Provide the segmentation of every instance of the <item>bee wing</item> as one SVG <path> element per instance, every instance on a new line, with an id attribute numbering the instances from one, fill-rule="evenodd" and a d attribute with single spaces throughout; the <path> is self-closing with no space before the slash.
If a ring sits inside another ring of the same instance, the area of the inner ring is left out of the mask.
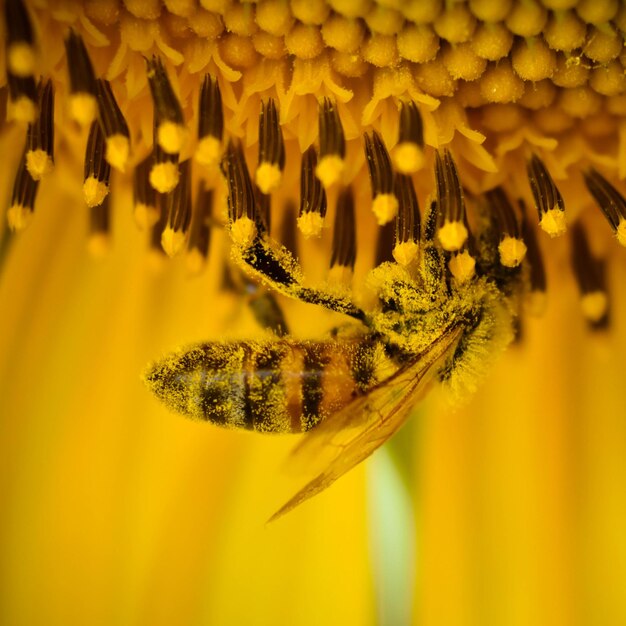
<path id="1" fill-rule="evenodd" d="M 268 520 L 274 521 L 330 486 L 338 479 L 372 454 L 399 430 L 408 417 L 411 410 L 424 392 L 438 364 L 455 344 L 462 331 L 456 326 L 448 329 L 430 345 L 428 349 L 387 379 L 383 381 L 311 430 L 293 450 L 286 465 L 300 464 L 303 457 L 314 462 L 318 473 Z"/>

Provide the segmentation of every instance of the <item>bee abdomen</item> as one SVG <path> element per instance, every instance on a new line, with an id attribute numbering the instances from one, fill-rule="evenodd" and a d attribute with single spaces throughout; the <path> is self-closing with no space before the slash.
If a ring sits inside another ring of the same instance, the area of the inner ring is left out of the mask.
<path id="1" fill-rule="evenodd" d="M 364 381 L 356 379 L 357 363 L 361 361 L 363 348 L 360 343 L 314 342 L 298 342 L 283 340 L 268 342 L 246 342 L 202 344 L 170 356 L 152 366 L 144 376 L 147 384 L 168 407 L 187 416 L 208 421 L 221 426 L 274 433 L 293 433 L 306 431 L 328 416 L 344 407 L 364 387 Z"/>

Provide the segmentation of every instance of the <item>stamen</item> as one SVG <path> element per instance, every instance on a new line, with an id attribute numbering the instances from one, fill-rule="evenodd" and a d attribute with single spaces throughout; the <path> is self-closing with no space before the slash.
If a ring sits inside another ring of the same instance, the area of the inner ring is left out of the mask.
<path id="1" fill-rule="evenodd" d="M 5 15 L 7 55 L 7 71 L 17 77 L 24 78 L 31 76 L 35 73 L 36 57 L 32 27 L 28 13 L 21 0 L 5 0 Z"/>
<path id="2" fill-rule="evenodd" d="M 109 192 L 110 172 L 110 166 L 104 157 L 105 149 L 105 138 L 99 123 L 97 121 L 92 123 L 88 139 L 85 157 L 84 170 L 83 196 L 88 207 L 93 207 L 101 204 Z"/>
<path id="3" fill-rule="evenodd" d="M 33 180 L 40 180 L 54 168 L 54 94 L 52 81 L 48 80 L 38 86 L 39 100 L 39 115 L 35 121 L 28 126 L 27 139 L 26 166 Z"/>
<path id="4" fill-rule="evenodd" d="M 539 225 L 552 238 L 563 234 L 567 228 L 565 216 L 563 198 L 542 161 L 534 154 L 527 164 L 528 176 L 536 207 L 539 214 Z"/>
<path id="5" fill-rule="evenodd" d="M 355 222 L 354 199 L 353 192 L 350 186 L 340 191 L 337 201 L 336 213 L 334 227 L 332 247 L 332 253 L 330 265 L 331 269 L 336 266 L 352 271 L 354 267 L 356 259 L 356 231 Z"/>
<path id="6" fill-rule="evenodd" d="M 580 223 L 576 223 L 571 227 L 572 245 L 572 264 L 581 295 L 581 306 L 584 317 L 594 325 L 603 325 L 603 321 L 608 314 L 608 297 L 603 278 L 602 265 L 592 254 L 585 232 Z"/>
<path id="7" fill-rule="evenodd" d="M 500 241 L 498 247 L 500 262 L 503 266 L 510 268 L 518 267 L 522 262 L 527 252 L 527 248 L 521 236 L 518 221 L 513 208 L 508 199 L 507 195 L 501 187 L 497 187 L 485 193 L 487 200 L 493 212 L 500 234 Z"/>
<path id="8" fill-rule="evenodd" d="M 169 154 L 163 150 L 158 141 L 157 118 L 155 111 L 153 130 L 153 161 L 149 176 L 150 183 L 154 189 L 160 193 L 165 194 L 173 191 L 178 184 L 180 177 L 180 173 L 178 165 L 179 154 Z"/>
<path id="9" fill-rule="evenodd" d="M 530 288 L 527 299 L 527 308 L 530 313 L 536 316 L 541 315 L 545 309 L 547 288 L 546 273 L 535 229 L 530 223 L 527 217 L 524 203 L 521 199 L 519 203 L 522 215 L 521 226 L 521 231 L 522 237 L 527 247 L 527 253 L 524 262 L 529 268 L 529 284 Z"/>
<path id="10" fill-rule="evenodd" d="M 195 158 L 200 164 L 208 167 L 217 165 L 221 157 L 223 130 L 223 110 L 220 90 L 217 80 L 208 73 L 204 79 L 200 94 L 199 105 L 198 145 L 195 154 Z"/>
<path id="11" fill-rule="evenodd" d="M 615 187 L 614 187 L 601 175 L 592 168 L 583 175 L 588 189 L 596 201 L 606 218 L 614 232 L 618 241 L 622 246 L 626 246 L 626 200 Z"/>
<path id="12" fill-rule="evenodd" d="M 448 263 L 448 268 L 458 284 L 464 284 L 471 280 L 475 275 L 476 260 L 466 248 L 465 250 L 453 254 Z"/>
<path id="13" fill-rule="evenodd" d="M 100 121 L 106 140 L 105 158 L 111 166 L 123 173 L 128 161 L 130 150 L 130 135 L 127 123 L 115 99 L 110 83 L 103 79 L 97 79 L 96 84 L 96 91 L 98 96 Z"/>
<path id="14" fill-rule="evenodd" d="M 187 265 L 190 272 L 197 275 L 203 268 L 205 264 L 209 253 L 210 235 L 210 230 L 213 208 L 214 193 L 212 189 L 207 188 L 204 179 L 199 182 L 196 199 L 193 208 L 187 255 Z"/>
<path id="15" fill-rule="evenodd" d="M 312 145 L 302 154 L 300 186 L 300 208 L 297 223 L 299 229 L 306 239 L 313 236 L 317 237 L 321 235 L 327 208 L 326 192 L 315 173 L 317 164 L 317 154 L 315 149 Z"/>
<path id="16" fill-rule="evenodd" d="M 158 219 L 152 227 L 150 235 L 150 248 L 153 253 L 152 258 L 158 268 L 159 262 L 164 256 L 164 250 L 162 244 L 162 236 L 166 226 L 167 220 L 167 214 L 165 196 L 162 194 L 158 194 L 156 198 L 157 201 Z"/>
<path id="17" fill-rule="evenodd" d="M 95 75 L 90 59 L 82 39 L 77 33 L 71 30 L 65 42 L 68 71 L 69 70 L 70 87 L 69 108 L 71 117 L 83 127 L 90 125 L 97 117 L 98 112 Z"/>
<path id="18" fill-rule="evenodd" d="M 26 228 L 30 222 L 34 211 L 34 204 L 38 188 L 38 181 L 34 180 L 28 171 L 26 164 L 25 154 L 21 159 L 15 178 L 12 195 L 11 205 L 7 212 L 7 218 L 9 226 L 13 231 L 20 231 Z"/>
<path id="19" fill-rule="evenodd" d="M 466 211 L 461 187 L 456 167 L 450 153 L 446 148 L 442 158 L 440 152 L 436 151 L 436 176 L 438 211 L 438 238 L 443 249 L 447 251 L 457 251 L 462 248 L 468 237 L 468 230 L 466 224 Z"/>
<path id="20" fill-rule="evenodd" d="M 291 201 L 287 201 L 282 212 L 283 217 L 280 232 L 280 241 L 285 248 L 289 251 L 294 259 L 299 259 L 298 241 L 296 223 L 296 209 L 295 204 Z"/>
<path id="21" fill-rule="evenodd" d="M 327 97 L 320 103 L 319 114 L 319 133 L 320 159 L 315 171 L 316 175 L 321 181 L 325 188 L 330 187 L 341 179 L 345 165 L 345 141 L 343 129 L 339 115 L 332 101 Z"/>
<path id="22" fill-rule="evenodd" d="M 269 234 L 271 223 L 271 196 L 262 192 L 258 186 L 254 185 L 255 190 L 256 208 L 256 221 L 258 232 L 261 234 Z"/>
<path id="23" fill-rule="evenodd" d="M 396 235 L 396 224 L 390 222 L 378 228 L 378 233 L 376 245 L 375 260 L 374 267 L 377 267 L 383 263 L 388 262 L 394 262 L 394 257 L 393 252 Z"/>
<path id="24" fill-rule="evenodd" d="M 166 195 L 165 199 L 166 215 L 166 225 L 162 233 L 161 242 L 164 250 L 169 257 L 173 257 L 180 252 L 184 246 L 189 229 L 192 211 L 191 196 L 191 161 L 187 159 L 179 164 L 180 170 L 180 182 L 173 191 Z"/>
<path id="25" fill-rule="evenodd" d="M 398 143 L 393 150 L 393 163 L 397 171 L 403 174 L 410 174 L 416 172 L 424 166 L 424 158 L 423 149 L 424 147 L 422 118 L 416 105 L 413 101 L 401 102 Z"/>
<path id="26" fill-rule="evenodd" d="M 256 218 L 257 212 L 254 190 L 241 145 L 230 140 L 227 146 L 222 162 L 222 170 L 228 184 L 229 193 L 228 198 L 228 205 L 232 239 L 235 244 L 247 248 L 253 241 L 257 235 Z"/>
<path id="27" fill-rule="evenodd" d="M 157 132 L 157 140 L 159 145 L 166 154 L 177 155 L 184 146 L 187 136 L 187 130 L 184 124 L 184 120 L 181 106 L 174 92 L 160 58 L 153 56 L 151 60 L 147 60 L 147 74 L 155 112 L 155 121 Z"/>
<path id="28" fill-rule="evenodd" d="M 9 107 L 7 113 L 7 118 L 30 123 L 34 122 L 37 116 L 37 88 L 33 76 L 23 77 L 19 77 L 7 72 L 7 79 L 9 90 Z"/>
<path id="29" fill-rule="evenodd" d="M 394 176 L 389 155 L 381 138 L 375 130 L 371 136 L 365 133 L 365 145 L 366 155 L 372 189 L 372 209 L 380 225 L 390 222 L 398 213 L 398 200 L 394 193 Z"/>
<path id="30" fill-rule="evenodd" d="M 135 166 L 133 174 L 133 193 L 134 213 L 135 221 L 141 229 L 148 229 L 157 223 L 160 217 L 160 212 L 157 201 L 157 193 L 153 186 L 150 184 L 149 177 L 153 162 L 153 155 L 151 154 Z"/>
<path id="31" fill-rule="evenodd" d="M 88 250 L 92 256 L 99 258 L 105 255 L 108 251 L 110 247 L 110 233 L 111 229 L 110 208 L 110 200 L 108 195 L 101 203 L 90 208 L 90 213 Z"/>
<path id="32" fill-rule="evenodd" d="M 263 103 L 259 120 L 259 163 L 255 176 L 256 182 L 262 194 L 268 194 L 275 190 L 280 184 L 285 164 L 285 154 L 283 137 L 275 101 L 271 98 Z"/>
<path id="33" fill-rule="evenodd" d="M 395 223 L 395 245 L 393 251 L 393 256 L 398 263 L 405 266 L 410 264 L 417 256 L 419 249 L 418 245 L 420 234 L 420 219 L 419 206 L 411 177 L 403 174 L 397 174 L 395 181 L 395 192 L 398 200 L 399 208 Z"/>
<path id="34" fill-rule="evenodd" d="M 427 207 L 422 227 L 422 247 L 421 274 L 424 282 L 425 290 L 434 297 L 441 285 L 446 282 L 442 280 L 443 276 L 443 262 L 441 250 L 435 245 L 435 239 L 437 231 L 438 209 L 436 200 L 432 200 Z"/>

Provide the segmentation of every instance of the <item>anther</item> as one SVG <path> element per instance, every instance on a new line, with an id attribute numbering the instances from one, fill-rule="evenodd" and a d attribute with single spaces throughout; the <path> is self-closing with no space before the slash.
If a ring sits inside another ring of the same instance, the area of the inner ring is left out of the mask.
<path id="1" fill-rule="evenodd" d="M 105 159 L 112 167 L 124 173 L 128 160 L 130 151 L 130 135 L 127 123 L 116 101 L 109 82 L 98 78 L 96 85 L 99 107 L 99 118 L 105 137 Z"/>
<path id="2" fill-rule="evenodd" d="M 34 180 L 30 174 L 26 166 L 26 159 L 24 154 L 19 165 L 13 187 L 11 204 L 7 212 L 7 218 L 9 226 L 13 231 L 20 231 L 26 228 L 30 222 L 34 211 L 34 205 L 38 187 L 38 181 Z"/>
<path id="3" fill-rule="evenodd" d="M 154 156 L 151 154 L 135 166 L 133 173 L 133 193 L 134 215 L 137 225 L 142 229 L 148 229 L 158 222 L 161 214 L 158 204 L 156 191 L 150 183 L 149 177 L 153 164 Z"/>
<path id="4" fill-rule="evenodd" d="M 390 222 L 378 228 L 374 266 L 377 267 L 383 263 L 388 262 L 394 262 L 394 257 L 393 253 L 396 235 L 396 223 Z"/>
<path id="5" fill-rule="evenodd" d="M 26 167 L 34 180 L 40 180 L 54 168 L 54 92 L 51 80 L 48 80 L 38 86 L 38 102 L 39 114 L 35 121 L 29 125 L 27 135 Z"/>
<path id="6" fill-rule="evenodd" d="M 336 213 L 334 225 L 332 248 L 332 253 L 330 265 L 331 269 L 337 266 L 352 271 L 354 267 L 356 259 L 356 231 L 355 222 L 354 199 L 352 188 L 348 187 L 341 190 L 337 200 Z"/>
<path id="7" fill-rule="evenodd" d="M 244 248 L 249 246 L 254 240 L 257 234 L 257 228 L 256 224 L 257 214 L 255 194 L 241 144 L 235 143 L 231 140 L 228 144 L 222 162 L 221 167 L 228 184 L 228 204 L 231 236 L 234 243 Z"/>
<path id="8" fill-rule="evenodd" d="M 403 174 L 397 174 L 395 180 L 395 192 L 399 204 L 398 214 L 395 221 L 395 245 L 393 251 L 393 256 L 398 263 L 407 266 L 417 257 L 420 234 L 420 219 L 419 206 L 411 177 Z"/>
<path id="9" fill-rule="evenodd" d="M 35 81 L 32 76 L 24 77 L 19 77 L 7 72 L 7 79 L 9 90 L 9 105 L 7 113 L 7 118 L 30 123 L 34 122 L 37 116 L 37 89 Z"/>
<path id="10" fill-rule="evenodd" d="M 259 154 L 258 165 L 255 175 L 256 184 L 263 194 L 268 194 L 275 190 L 280 184 L 281 179 L 285 164 L 285 152 L 282 131 L 280 126 L 277 108 L 274 100 L 270 98 L 267 102 L 263 101 L 259 121 Z"/>
<path id="11" fill-rule="evenodd" d="M 608 313 L 608 297 L 604 283 L 602 264 L 593 256 L 584 230 L 580 223 L 576 223 L 571 227 L 572 247 L 572 264 L 581 295 L 581 308 L 584 316 L 592 325 L 601 325 Z"/>
<path id="12" fill-rule="evenodd" d="M 161 237 L 162 247 L 168 256 L 172 257 L 179 253 L 184 246 L 189 229 L 192 211 L 191 198 L 191 161 L 187 159 L 179 164 L 180 172 L 180 181 L 174 190 L 165 196 L 166 218 L 166 224 Z"/>
<path id="13" fill-rule="evenodd" d="M 69 108 L 71 117 L 83 127 L 89 126 L 97 118 L 98 112 L 95 75 L 91 62 L 83 41 L 81 37 L 71 30 L 65 42 L 68 71 L 69 69 L 70 89 Z"/>
<path id="14" fill-rule="evenodd" d="M 398 200 L 394 193 L 394 174 L 388 152 L 381 138 L 375 130 L 371 135 L 365 134 L 365 144 L 366 158 L 368 166 L 372 191 L 372 209 L 379 224 L 384 224 L 390 221 L 398 214 Z"/>
<path id="15" fill-rule="evenodd" d="M 171 154 L 164 151 L 158 142 L 158 136 L 157 117 L 155 113 L 154 119 L 153 132 L 153 161 L 149 175 L 149 181 L 152 187 L 158 192 L 163 194 L 171 192 L 178 185 L 180 177 L 180 173 L 178 165 L 178 154 Z"/>
<path id="16" fill-rule="evenodd" d="M 184 125 L 183 115 L 181 106 L 174 92 L 164 67 L 160 58 L 154 56 L 151 60 L 147 60 L 147 75 L 154 106 L 154 110 L 156 130 L 156 139 L 161 149 L 166 153 L 172 155 L 177 155 L 184 146 L 187 136 L 187 130 Z"/>
<path id="17" fill-rule="evenodd" d="M 342 124 L 335 106 L 329 98 L 324 98 L 319 107 L 319 131 L 320 159 L 315 171 L 316 175 L 322 182 L 325 188 L 330 187 L 341 179 L 345 165 L 345 139 Z"/>
<path id="18" fill-rule="evenodd" d="M 423 167 L 424 161 L 423 149 L 424 147 L 422 118 L 417 107 L 413 101 L 401 103 L 400 113 L 398 142 L 392 152 L 393 163 L 397 171 L 403 174 L 410 174 L 416 172 Z"/>
<path id="19" fill-rule="evenodd" d="M 545 309 L 546 303 L 547 284 L 545 268 L 536 234 L 535 228 L 531 225 L 527 217 L 524 203 L 520 199 L 519 203 L 522 215 L 521 226 L 521 235 L 527 247 L 527 253 L 524 262 L 529 268 L 529 292 L 527 300 L 527 307 L 530 313 L 537 316 L 542 314 Z"/>
<path id="20" fill-rule="evenodd" d="M 594 169 L 591 169 L 584 174 L 585 183 L 588 189 L 602 211 L 614 232 L 618 241 L 622 246 L 626 246 L 626 200 L 617 189 L 610 184 L 607 180 Z"/>
<path id="21" fill-rule="evenodd" d="M 214 193 L 212 189 L 207 188 L 205 181 L 201 180 L 199 184 L 196 197 L 193 208 L 187 252 L 187 265 L 191 273 L 196 274 L 200 272 L 205 265 L 209 252 L 211 220 L 212 218 Z"/>
<path id="22" fill-rule="evenodd" d="M 508 199 L 507 195 L 501 187 L 497 187 L 485 193 L 487 200 L 493 212 L 500 236 L 500 241 L 498 247 L 500 262 L 503 266 L 510 268 L 518 267 L 522 262 L 527 252 L 527 247 L 522 238 L 516 214 Z"/>
<path id="23" fill-rule="evenodd" d="M 471 280 L 475 275 L 476 260 L 466 248 L 460 252 L 453 253 L 448 263 L 448 268 L 458 284 L 464 284 Z"/>
<path id="24" fill-rule="evenodd" d="M 110 172 L 110 166 L 104 157 L 105 149 L 105 138 L 99 123 L 97 121 L 92 123 L 89 134 L 85 156 L 84 171 L 83 196 L 88 207 L 92 207 L 101 204 L 109 192 Z"/>
<path id="25" fill-rule="evenodd" d="M 528 176 L 535 203 L 539 216 L 539 225 L 551 237 L 562 235 L 567 229 L 563 199 L 544 164 L 537 156 L 533 155 L 527 165 Z"/>
<path id="26" fill-rule="evenodd" d="M 91 255 L 98 258 L 104 256 L 108 251 L 110 247 L 111 222 L 110 211 L 110 198 L 108 195 L 101 203 L 90 208 L 89 229 L 88 249 Z"/>
<path id="27" fill-rule="evenodd" d="M 317 154 L 315 149 L 312 145 L 302 154 L 300 185 L 300 207 L 297 222 L 299 229 L 306 238 L 321 235 L 327 208 L 326 192 L 315 172 L 317 165 Z"/>
<path id="28" fill-rule="evenodd" d="M 221 95 L 217 79 L 208 74 L 204 78 L 200 93 L 199 104 L 198 143 L 195 154 L 195 158 L 199 164 L 209 167 L 219 164 L 222 151 L 223 123 L 223 112 Z"/>
<path id="29" fill-rule="evenodd" d="M 14 76 L 22 78 L 31 76 L 35 73 L 36 57 L 32 27 L 26 8 L 21 0 L 6 0 L 5 7 L 6 45 L 7 71 Z"/>
<path id="30" fill-rule="evenodd" d="M 438 212 L 438 239 L 443 249 L 447 251 L 457 251 L 461 249 L 467 240 L 468 234 L 466 223 L 466 213 L 462 190 L 458 176 L 456 166 L 449 151 L 445 149 L 442 157 L 440 153 L 436 151 L 436 177 Z"/>

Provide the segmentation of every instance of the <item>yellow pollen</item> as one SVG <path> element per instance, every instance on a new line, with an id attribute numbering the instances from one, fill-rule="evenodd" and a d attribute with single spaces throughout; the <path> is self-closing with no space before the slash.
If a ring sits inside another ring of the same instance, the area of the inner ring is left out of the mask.
<path id="1" fill-rule="evenodd" d="M 400 242 L 395 246 L 392 252 L 394 259 L 401 265 L 406 266 L 413 262 L 417 257 L 419 249 L 418 244 L 413 241 Z"/>
<path id="2" fill-rule="evenodd" d="M 561 109 L 566 113 L 575 118 L 585 118 L 599 111 L 602 105 L 602 100 L 600 96 L 587 86 L 561 90 L 559 95 L 558 102 Z"/>
<path id="3" fill-rule="evenodd" d="M 8 67 L 12 74 L 19 77 L 27 77 L 34 74 L 36 65 L 36 54 L 31 45 L 25 42 L 17 42 L 10 45 L 7 55 L 7 61 Z"/>
<path id="4" fill-rule="evenodd" d="M 398 201 L 395 195 L 391 193 L 377 194 L 372 203 L 372 209 L 379 225 L 383 225 L 394 219 L 398 211 Z"/>
<path id="5" fill-rule="evenodd" d="M 434 28 L 437 34 L 442 38 L 453 44 L 468 41 L 471 37 L 476 26 L 476 19 L 464 3 L 454 3 L 447 6 L 445 11 L 434 21 Z"/>
<path id="6" fill-rule="evenodd" d="M 46 151 L 39 149 L 35 150 L 29 150 L 26 154 L 26 167 L 33 180 L 39 181 L 54 169 L 54 164 L 51 158 Z"/>
<path id="7" fill-rule="evenodd" d="M 315 173 L 317 177 L 322 183 L 325 188 L 329 188 L 340 180 L 343 174 L 345 164 L 342 158 L 337 155 L 326 155 L 321 158 L 316 167 Z"/>
<path id="8" fill-rule="evenodd" d="M 524 242 L 520 239 L 508 236 L 505 236 L 499 244 L 498 249 L 500 258 L 500 262 L 503 266 L 511 268 L 518 267 L 526 256 L 527 248 Z"/>
<path id="9" fill-rule="evenodd" d="M 224 11 L 223 16 L 225 26 L 228 31 L 245 37 L 249 37 L 255 34 L 258 29 L 255 19 L 254 5 L 251 3 L 244 3 L 234 2 Z"/>
<path id="10" fill-rule="evenodd" d="M 159 124 L 157 134 L 158 142 L 161 148 L 168 154 L 178 154 L 185 146 L 188 134 L 187 129 L 183 126 L 177 123 L 170 121 L 164 121 Z"/>
<path id="11" fill-rule="evenodd" d="M 309 24 L 322 25 L 327 19 L 330 13 L 330 9 L 325 0 L 291 0 L 291 10 L 295 18 L 304 24 Z"/>
<path id="12" fill-rule="evenodd" d="M 321 235 L 324 223 L 324 219 L 318 212 L 305 212 L 297 218 L 297 224 L 300 231 L 305 238 L 318 237 Z"/>
<path id="13" fill-rule="evenodd" d="M 155 207 L 141 203 L 137 203 L 134 208 L 134 219 L 140 229 L 145 230 L 149 229 L 159 221 L 160 215 L 158 209 Z"/>
<path id="14" fill-rule="evenodd" d="M 450 75 L 455 79 L 462 79 L 468 81 L 472 81 L 480 77 L 483 73 L 487 65 L 487 61 L 475 53 L 470 43 L 463 43 L 455 46 L 448 46 L 443 54 L 443 62 Z"/>
<path id="15" fill-rule="evenodd" d="M 580 0 L 576 6 L 576 10 L 578 14 L 586 23 L 595 24 L 599 24 L 607 22 L 614 18 L 619 8 L 619 0 Z"/>
<path id="16" fill-rule="evenodd" d="M 238 68 L 251 68 L 258 64 L 258 55 L 254 47 L 253 39 L 235 34 L 228 34 L 220 39 L 220 51 L 223 58 L 227 63 Z"/>
<path id="17" fill-rule="evenodd" d="M 361 54 L 364 60 L 376 67 L 387 67 L 392 66 L 396 63 L 398 55 L 395 36 L 374 33 L 369 36 L 361 47 Z"/>
<path id="18" fill-rule="evenodd" d="M 395 35 L 402 27 L 404 21 L 402 16 L 399 11 L 377 4 L 375 4 L 365 17 L 365 21 L 371 32 L 386 35 Z"/>
<path id="19" fill-rule="evenodd" d="M 372 4 L 371 0 L 328 0 L 333 9 L 338 13 L 347 17 L 354 18 L 363 18 L 367 15 L 371 8 Z"/>
<path id="20" fill-rule="evenodd" d="M 256 226 L 253 220 L 247 217 L 242 217 L 231 223 L 230 231 L 232 242 L 236 245 L 242 248 L 248 247 L 255 239 L 257 232 Z"/>
<path id="21" fill-rule="evenodd" d="M 401 10 L 406 19 L 417 24 L 424 24 L 433 23 L 435 19 L 439 16 L 443 8 L 443 0 L 422 0 L 418 1 L 402 3 Z"/>
<path id="22" fill-rule="evenodd" d="M 324 45 L 319 28 L 315 25 L 296 24 L 285 37 L 284 41 L 288 52 L 298 58 L 307 60 L 317 57 L 324 50 Z"/>
<path id="23" fill-rule="evenodd" d="M 263 31 L 258 31 L 252 38 L 253 46 L 256 52 L 268 59 L 278 60 L 283 58 L 285 54 L 285 48 L 284 39 L 270 34 Z"/>
<path id="24" fill-rule="evenodd" d="M 556 55 L 554 51 L 553 52 L 541 38 L 533 39 L 520 40 L 514 48 L 512 55 L 512 67 L 519 77 L 528 81 L 536 82 L 546 78 L 550 78 L 554 72 L 556 67 Z"/>
<path id="25" fill-rule="evenodd" d="M 196 161 L 200 164 L 209 167 L 216 165 L 220 161 L 222 150 L 222 145 L 220 140 L 215 137 L 209 135 L 201 139 L 198 143 L 194 156 Z"/>
<path id="26" fill-rule="evenodd" d="M 282 175 L 281 171 L 278 165 L 266 162 L 262 162 L 258 167 L 255 174 L 255 179 L 258 187 L 263 194 L 269 194 L 280 186 Z"/>
<path id="27" fill-rule="evenodd" d="M 291 28 L 294 20 L 290 10 L 288 0 L 261 0 L 257 3 L 256 14 L 256 21 L 259 27 L 266 32 L 278 36 L 283 36 L 287 34 Z"/>
<path id="28" fill-rule="evenodd" d="M 573 88 L 585 85 L 587 81 L 589 73 L 589 68 L 583 63 L 577 62 L 575 58 L 559 54 L 557 57 L 557 64 L 555 72 L 552 78 L 553 83 L 560 87 Z"/>
<path id="29" fill-rule="evenodd" d="M 88 177 L 83 184 L 83 193 L 84 199 L 88 207 L 92 207 L 99 206 L 105 199 L 109 192 L 109 187 L 103 182 L 98 180 L 94 177 Z"/>
<path id="30" fill-rule="evenodd" d="M 411 174 L 416 172 L 424 166 L 424 154 L 422 149 L 416 144 L 412 142 L 401 142 L 395 146 L 392 152 L 393 163 L 397 171 L 403 174 Z"/>
<path id="31" fill-rule="evenodd" d="M 37 105 L 31 100 L 23 95 L 14 100 L 9 99 L 7 107 L 7 119 L 22 122 L 26 122 L 30 123 L 35 121 L 37 114 Z"/>
<path id="32" fill-rule="evenodd" d="M 626 247 L 626 219 L 621 218 L 618 224 L 616 231 L 616 236 L 618 241 L 621 245 Z"/>
<path id="33" fill-rule="evenodd" d="M 161 237 L 161 242 L 163 249 L 170 258 L 176 256 L 184 247 L 186 239 L 186 234 L 182 231 L 175 231 L 168 225 L 163 231 Z"/>
<path id="34" fill-rule="evenodd" d="M 543 33 L 543 36 L 547 44 L 554 50 L 568 52 L 581 47 L 585 42 L 587 27 L 585 23 L 581 21 L 574 11 L 567 11 L 553 13 Z"/>
<path id="35" fill-rule="evenodd" d="M 524 92 L 524 83 L 522 79 L 518 77 L 513 70 L 508 60 L 502 60 L 498 64 L 487 69 L 480 80 L 480 89 L 483 96 L 488 102 L 501 103 L 514 102 L 521 98 Z"/>
<path id="36" fill-rule="evenodd" d="M 172 162 L 165 162 L 161 163 L 158 163 L 152 166 L 149 176 L 149 180 L 152 187 L 157 191 L 161 193 L 167 193 L 173 190 L 179 182 L 180 174 L 177 164 Z"/>
<path id="37" fill-rule="evenodd" d="M 583 52 L 587 58 L 598 63 L 606 63 L 618 57 L 624 48 L 624 41 L 621 34 L 616 31 L 610 24 L 606 24 L 601 27 L 594 26 L 588 29 L 586 44 L 583 48 Z"/>
<path id="38" fill-rule="evenodd" d="M 626 74 L 622 65 L 619 61 L 615 60 L 606 65 L 600 66 L 592 70 L 589 83 L 593 90 L 599 94 L 607 96 L 615 96 L 622 94 L 626 91 Z"/>
<path id="39" fill-rule="evenodd" d="M 121 134 L 115 134 L 106 138 L 105 157 L 106 161 L 113 167 L 122 173 L 125 172 L 126 166 L 128 162 L 130 150 L 130 146 L 128 138 Z"/>
<path id="40" fill-rule="evenodd" d="M 109 235 L 105 233 L 95 233 L 90 235 L 87 245 L 88 252 L 92 257 L 100 259 L 104 257 L 110 251 L 111 243 Z"/>
<path id="41" fill-rule="evenodd" d="M 464 223 L 457 221 L 445 221 L 443 225 L 438 229 L 438 237 L 442 247 L 447 251 L 455 251 L 460 250 L 467 240 L 468 234 L 468 230 Z"/>
<path id="42" fill-rule="evenodd" d="M 126 10 L 134 16 L 146 20 L 155 20 L 161 15 L 161 5 L 160 0 L 123 0 Z"/>
<path id="43" fill-rule="evenodd" d="M 541 228 L 552 238 L 559 236 L 565 233 L 567 229 L 567 225 L 565 217 L 565 212 L 557 208 L 553 208 L 544 213 L 539 223 Z"/>
<path id="44" fill-rule="evenodd" d="M 453 255 L 448 264 L 450 272 L 459 284 L 463 284 L 472 279 L 475 275 L 475 268 L 476 262 L 466 249 L 463 252 Z"/>
<path id="45" fill-rule="evenodd" d="M 485 22 L 498 22 L 506 18 L 510 11 L 514 0 L 469 0 L 470 9 L 475 17 Z"/>
<path id="46" fill-rule="evenodd" d="M 604 317 L 608 309 L 608 301 L 606 293 L 598 290 L 585 294 L 581 297 L 581 306 L 584 317 L 592 322 L 598 322 Z"/>
<path id="47" fill-rule="evenodd" d="M 354 53 L 358 50 L 365 36 L 365 29 L 362 23 L 358 20 L 347 18 L 340 15 L 332 15 L 322 26 L 321 32 L 325 45 L 341 52 L 348 53 Z"/>
<path id="48" fill-rule="evenodd" d="M 9 227 L 12 231 L 22 231 L 29 225 L 32 219 L 33 212 L 20 204 L 13 204 L 7 211 L 7 219 Z"/>
<path id="49" fill-rule="evenodd" d="M 97 119 L 98 111 L 98 105 L 96 99 L 92 94 L 84 92 L 70 94 L 69 99 L 69 109 L 70 117 L 77 122 L 84 128 L 90 126 L 92 122 Z"/>

